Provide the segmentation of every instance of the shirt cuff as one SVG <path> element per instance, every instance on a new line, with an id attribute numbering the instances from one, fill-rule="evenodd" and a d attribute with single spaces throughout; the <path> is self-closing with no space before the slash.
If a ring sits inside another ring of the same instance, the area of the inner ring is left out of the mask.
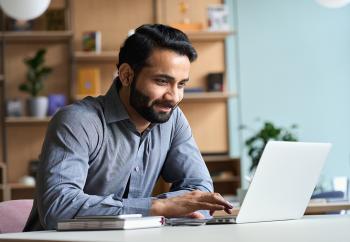
<path id="1" fill-rule="evenodd" d="M 123 199 L 123 214 L 141 214 L 144 216 L 149 216 L 153 198 L 129 198 L 127 199 Z"/>

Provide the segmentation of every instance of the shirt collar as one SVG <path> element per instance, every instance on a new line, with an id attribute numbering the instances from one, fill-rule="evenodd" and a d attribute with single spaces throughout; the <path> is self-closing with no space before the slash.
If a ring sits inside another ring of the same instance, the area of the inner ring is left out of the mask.
<path id="1" fill-rule="evenodd" d="M 115 80 L 106 94 L 104 100 L 104 112 L 106 119 L 107 123 L 117 122 L 123 120 L 130 119 L 128 114 L 120 98 L 116 84 Z"/>

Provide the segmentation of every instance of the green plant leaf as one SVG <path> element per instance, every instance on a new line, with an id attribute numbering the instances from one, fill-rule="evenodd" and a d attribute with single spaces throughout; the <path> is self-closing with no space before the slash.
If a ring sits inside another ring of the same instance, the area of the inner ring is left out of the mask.
<path id="1" fill-rule="evenodd" d="M 261 156 L 266 145 L 269 140 L 295 141 L 297 141 L 297 137 L 289 130 L 286 128 L 281 127 L 277 127 L 269 121 L 264 122 L 262 127 L 259 131 L 255 133 L 245 141 L 245 144 L 247 149 L 247 153 L 251 160 L 251 164 L 250 171 L 252 171 L 258 164 Z M 294 124 L 290 127 L 294 129 L 298 126 Z"/>
<path id="2" fill-rule="evenodd" d="M 34 56 L 35 57 L 30 58 L 26 58 L 24 61 L 28 68 L 26 77 L 27 77 L 26 87 L 24 89 L 24 86 L 19 86 L 19 90 L 24 91 L 29 93 L 33 96 L 37 96 L 43 89 L 44 87 L 43 80 L 52 72 L 52 68 L 47 66 L 44 66 L 45 60 L 46 49 L 39 49 Z"/>

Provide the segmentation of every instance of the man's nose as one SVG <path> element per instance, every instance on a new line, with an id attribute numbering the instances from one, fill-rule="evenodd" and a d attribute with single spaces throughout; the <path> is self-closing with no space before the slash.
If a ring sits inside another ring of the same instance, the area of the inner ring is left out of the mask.
<path id="1" fill-rule="evenodd" d="M 165 99 L 172 102 L 174 105 L 178 103 L 181 100 L 180 93 L 179 89 L 176 87 L 173 87 L 169 88 L 169 89 L 165 95 Z"/>

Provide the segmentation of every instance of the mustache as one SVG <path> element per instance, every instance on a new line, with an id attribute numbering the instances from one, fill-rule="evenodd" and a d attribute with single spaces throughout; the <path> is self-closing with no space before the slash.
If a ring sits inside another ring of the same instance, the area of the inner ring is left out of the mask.
<path id="1" fill-rule="evenodd" d="M 176 103 L 164 101 L 157 100 L 153 102 L 152 106 L 154 105 L 158 105 L 164 107 L 174 109 L 177 107 L 180 102 L 180 101 Z"/>

